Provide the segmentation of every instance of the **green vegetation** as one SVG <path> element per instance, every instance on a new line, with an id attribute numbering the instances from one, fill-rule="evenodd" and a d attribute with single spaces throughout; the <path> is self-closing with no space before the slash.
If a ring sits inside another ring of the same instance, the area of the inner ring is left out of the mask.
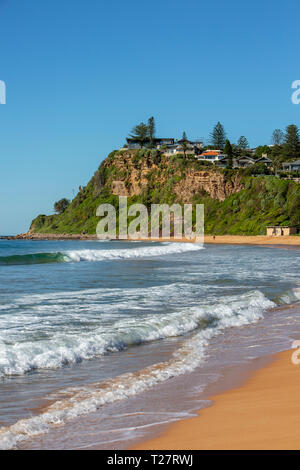
<path id="1" fill-rule="evenodd" d="M 130 135 L 131 138 L 136 140 L 139 144 L 142 149 L 144 147 L 146 143 L 148 144 L 150 148 L 153 148 L 154 144 L 155 130 L 155 121 L 153 116 L 148 119 L 148 125 L 143 122 L 137 125 L 132 129 L 132 133 Z"/>
<path id="2" fill-rule="evenodd" d="M 147 125 L 145 123 L 141 122 L 141 123 L 135 126 L 132 131 L 132 134 L 130 134 L 130 137 L 134 139 L 138 142 L 139 142 L 141 149 L 145 144 L 145 143 L 149 141 L 149 129 Z"/>
<path id="3" fill-rule="evenodd" d="M 227 157 L 227 165 L 230 170 L 233 166 L 233 151 L 232 146 L 229 140 L 227 138 L 226 142 L 225 140 L 224 153 Z"/>
<path id="4" fill-rule="evenodd" d="M 186 158 L 186 153 L 188 149 L 188 141 L 186 132 L 184 130 L 182 137 L 181 142 L 180 140 L 180 145 L 183 152 L 184 158 Z"/>
<path id="5" fill-rule="evenodd" d="M 249 144 L 247 138 L 245 136 L 241 136 L 238 140 L 237 146 L 241 154 L 246 151 L 247 148 L 249 148 Z"/>
<path id="6" fill-rule="evenodd" d="M 210 135 L 211 144 L 213 145 L 215 149 L 223 149 L 225 144 L 226 137 L 226 133 L 223 126 L 219 121 L 215 126 L 211 134 Z"/>
<path id="7" fill-rule="evenodd" d="M 154 144 L 155 128 L 155 123 L 154 118 L 153 116 L 148 119 L 148 124 L 149 142 L 150 148 L 153 148 Z"/>
<path id="8" fill-rule="evenodd" d="M 64 212 L 68 206 L 69 206 L 70 202 L 68 199 L 64 198 L 54 203 L 54 211 L 60 214 Z"/>
<path id="9" fill-rule="evenodd" d="M 265 235 L 267 225 L 290 225 L 300 227 L 300 186 L 292 182 L 285 180 L 281 180 L 272 176 L 261 176 L 256 178 L 250 177 L 245 177 L 245 189 L 228 197 L 222 202 L 208 198 L 195 197 L 193 203 L 200 202 L 205 204 L 205 227 L 206 233 L 218 235 L 224 234 L 241 235 Z"/>
<path id="10" fill-rule="evenodd" d="M 297 126 L 293 124 L 287 126 L 286 130 L 284 146 L 284 150 L 287 158 L 291 159 L 295 159 L 299 156 L 300 150 L 300 143 L 299 130 Z"/>
<path id="11" fill-rule="evenodd" d="M 268 171 L 266 167 L 258 164 L 244 170 L 219 169 L 209 162 L 197 161 L 194 157 L 179 155 L 167 158 L 156 149 L 142 149 L 129 151 L 113 151 L 100 166 L 88 184 L 80 190 L 71 203 L 67 205 L 61 213 L 48 216 L 40 214 L 32 223 L 31 229 L 37 233 L 57 233 L 74 234 L 80 233 L 95 234 L 97 224 L 100 218 L 96 216 L 96 209 L 100 204 L 109 203 L 118 209 L 118 196 L 112 194 L 112 181 L 122 181 L 127 191 L 131 189 L 131 173 L 135 171 L 137 185 L 140 189 L 140 195 L 133 191 L 128 199 L 128 204 L 139 202 L 146 204 L 148 208 L 153 203 L 168 203 L 181 202 L 181 193 L 184 187 L 185 178 L 201 170 L 213 180 L 218 177 L 222 184 L 232 185 L 236 178 L 244 189 L 234 193 L 223 201 L 211 198 L 201 187 L 196 194 L 191 193 L 190 203 L 203 203 L 205 207 L 205 229 L 207 234 L 231 234 L 250 235 L 265 234 L 266 225 L 296 225 L 300 230 L 300 186 L 292 181 L 280 179 L 263 173 Z"/>

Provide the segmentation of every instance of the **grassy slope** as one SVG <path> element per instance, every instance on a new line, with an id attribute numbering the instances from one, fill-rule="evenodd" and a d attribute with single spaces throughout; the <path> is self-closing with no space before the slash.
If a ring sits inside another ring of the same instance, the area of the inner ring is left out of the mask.
<path id="1" fill-rule="evenodd" d="M 264 176 L 260 177 L 247 177 L 245 184 L 245 189 L 227 198 L 222 203 L 211 199 L 204 200 L 205 208 L 205 219 L 206 233 L 241 235 L 265 235 L 267 225 L 293 225 L 300 226 L 300 186 L 295 183 L 269 176 Z"/>
<path id="2" fill-rule="evenodd" d="M 228 234 L 251 235 L 265 234 L 266 225 L 296 225 L 300 229 L 300 186 L 295 183 L 270 176 L 249 177 L 241 174 L 245 189 L 227 198 L 222 202 L 211 198 L 203 191 L 194 197 L 191 203 L 205 203 L 205 230 L 207 234 Z M 105 163 L 101 165 L 87 186 L 80 191 L 63 214 L 50 216 L 40 215 L 32 223 L 33 232 L 44 233 L 80 233 L 85 232 L 94 235 L 99 218 L 95 215 L 97 206 L 102 203 L 110 203 L 118 208 L 118 197 L 110 194 L 111 180 L 120 178 L 126 181 L 126 167 L 122 172 L 114 166 L 113 160 L 116 152 L 112 152 Z M 152 203 L 172 203 L 176 201 L 176 197 L 172 189 L 173 184 L 184 177 L 185 167 L 193 165 L 198 170 L 197 164 L 178 159 L 176 170 L 160 162 L 158 170 L 153 170 L 149 173 L 147 189 L 139 196 L 129 198 L 128 203 L 141 202 L 148 206 Z M 157 184 L 157 172 L 165 172 L 165 184 Z M 229 179 L 232 175 L 232 171 L 224 170 Z M 138 166 L 138 160 L 136 156 L 136 163 Z M 142 154 L 140 158 L 145 158 Z"/>

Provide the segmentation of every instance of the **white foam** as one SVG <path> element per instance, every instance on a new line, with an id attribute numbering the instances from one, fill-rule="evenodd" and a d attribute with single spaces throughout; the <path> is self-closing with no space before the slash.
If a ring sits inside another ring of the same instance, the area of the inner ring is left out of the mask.
<path id="1" fill-rule="evenodd" d="M 298 302 L 300 299 L 300 290 L 299 288 L 295 288 L 289 290 L 282 295 L 281 296 L 279 300 L 279 303 L 284 304 L 290 304 L 296 302 Z"/>
<path id="2" fill-rule="evenodd" d="M 205 328 L 212 323 L 231 321 L 231 316 L 241 309 L 252 305 L 254 301 L 261 302 L 260 296 L 255 300 L 258 294 L 247 293 L 242 296 L 228 296 L 199 304 L 195 295 L 198 285 L 174 284 L 171 285 L 137 289 L 120 289 L 92 290 L 24 296 L 16 300 L 18 309 L 22 305 L 22 314 L 2 314 L 0 318 L 0 376 L 11 375 L 20 375 L 35 369 L 55 369 L 67 364 L 76 363 L 103 355 L 109 352 L 120 351 L 130 346 L 170 337 L 179 336 L 199 328 Z M 157 309 L 162 307 L 162 299 L 171 297 L 178 309 L 162 315 Z M 133 316 L 131 311 L 136 308 L 144 308 L 145 312 L 150 309 L 150 313 L 145 313 Z M 186 308 L 186 296 L 190 299 L 195 296 L 194 306 Z M 111 302 L 112 293 L 117 301 Z"/>
<path id="3" fill-rule="evenodd" d="M 14 447 L 23 440 L 48 431 L 52 425 L 62 425 L 75 417 L 95 411 L 102 405 L 127 398 L 148 389 L 158 383 L 195 369 L 205 359 L 205 349 L 210 339 L 227 328 L 253 323 L 263 317 L 264 310 L 276 305 L 258 291 L 253 291 L 241 296 L 233 296 L 222 299 L 222 303 L 208 306 L 194 307 L 174 316 L 164 315 L 158 323 L 152 318 L 147 318 L 147 327 L 139 325 L 135 331 L 137 337 L 142 334 L 150 339 L 176 334 L 181 334 L 198 326 L 202 323 L 203 327 L 192 338 L 185 340 L 181 348 L 177 350 L 169 361 L 153 365 L 134 373 L 127 373 L 103 383 L 98 383 L 79 388 L 71 388 L 62 392 L 69 394 L 69 398 L 57 399 L 44 412 L 37 416 L 21 420 L 12 426 L 0 428 L 0 448 L 7 449 Z M 136 328 L 136 324 L 128 328 Z"/>
<path id="4" fill-rule="evenodd" d="M 204 249 L 203 244 L 191 243 L 175 243 L 163 243 L 158 245 L 124 249 L 96 250 L 81 250 L 67 251 L 62 254 L 65 256 L 65 261 L 71 261 L 75 262 L 84 261 L 95 261 L 129 259 L 134 258 L 160 256 L 191 251 L 196 251 Z"/>

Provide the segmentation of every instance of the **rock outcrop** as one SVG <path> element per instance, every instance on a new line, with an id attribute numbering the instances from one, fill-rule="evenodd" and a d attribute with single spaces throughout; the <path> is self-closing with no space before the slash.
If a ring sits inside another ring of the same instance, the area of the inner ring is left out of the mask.
<path id="1" fill-rule="evenodd" d="M 148 186 L 151 178 L 155 178 L 155 184 L 165 185 L 172 177 L 176 180 L 173 185 L 173 191 L 181 202 L 186 203 L 190 202 L 193 196 L 200 193 L 205 192 L 212 198 L 221 201 L 244 188 L 240 178 L 237 174 L 230 179 L 221 171 L 214 167 L 210 169 L 202 169 L 197 168 L 197 160 L 194 167 L 191 162 L 184 168 L 178 166 L 174 157 L 162 157 L 160 164 L 156 164 L 149 158 L 142 159 L 138 163 L 135 159 L 135 154 L 129 153 L 120 155 L 115 155 L 113 165 L 117 169 L 116 173 L 118 177 L 113 179 L 109 182 L 112 194 L 119 196 L 129 196 L 140 195 Z M 108 168 L 111 163 L 108 161 L 103 164 Z"/>

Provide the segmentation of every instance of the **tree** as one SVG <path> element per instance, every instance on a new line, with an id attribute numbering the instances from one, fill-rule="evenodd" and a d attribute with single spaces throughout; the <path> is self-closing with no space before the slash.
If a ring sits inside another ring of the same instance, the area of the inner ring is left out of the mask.
<path id="1" fill-rule="evenodd" d="M 270 173 L 270 171 L 264 163 L 254 163 L 256 164 L 252 165 L 244 170 L 244 174 L 249 176 L 252 175 L 269 175 Z"/>
<path id="2" fill-rule="evenodd" d="M 300 152 L 300 145 L 299 130 L 297 126 L 293 124 L 287 126 L 286 131 L 284 142 L 284 152 L 287 158 L 292 159 L 294 159 L 298 157 Z"/>
<path id="3" fill-rule="evenodd" d="M 182 137 L 182 139 L 180 140 L 184 141 L 188 141 L 186 132 L 184 130 Z"/>
<path id="4" fill-rule="evenodd" d="M 150 144 L 150 148 L 153 148 L 155 132 L 155 124 L 154 117 L 150 117 L 148 120 L 148 129 Z"/>
<path id="5" fill-rule="evenodd" d="M 218 122 L 215 126 L 210 136 L 211 143 L 218 149 L 223 149 L 225 143 L 226 135 L 223 125 L 219 122 Z"/>
<path id="6" fill-rule="evenodd" d="M 224 150 L 225 155 L 227 156 L 227 166 L 228 168 L 232 168 L 233 164 L 233 151 L 232 146 L 229 140 L 227 139 L 225 143 Z"/>
<path id="7" fill-rule="evenodd" d="M 256 158 L 261 158 L 263 154 L 271 155 L 272 150 L 269 146 L 265 145 L 263 146 L 258 146 L 255 151 L 255 154 Z"/>
<path id="8" fill-rule="evenodd" d="M 138 141 L 141 147 L 141 149 L 148 140 L 149 142 L 149 129 L 147 125 L 144 123 L 142 122 L 136 126 L 132 129 L 132 134 L 130 134 L 130 137 Z"/>
<path id="9" fill-rule="evenodd" d="M 241 153 L 245 153 L 245 150 L 250 147 L 247 139 L 245 136 L 241 136 L 238 140 L 237 145 L 240 152 Z"/>
<path id="10" fill-rule="evenodd" d="M 275 129 L 273 132 L 271 139 L 271 143 L 274 145 L 281 145 L 283 143 L 284 139 L 284 134 L 282 130 L 280 129 Z"/>
<path id="11" fill-rule="evenodd" d="M 273 167 L 275 171 L 278 170 L 282 169 L 282 164 L 285 160 L 285 156 L 283 150 L 283 146 L 281 145 L 275 145 L 271 148 L 271 152 L 269 156 L 272 159 L 273 163 Z"/>
<path id="12" fill-rule="evenodd" d="M 56 202 L 55 201 L 54 207 L 54 211 L 60 214 L 64 212 L 67 208 L 69 206 L 70 202 L 68 199 L 64 198 L 62 198 L 62 199 Z"/>
<path id="13" fill-rule="evenodd" d="M 240 153 L 239 149 L 237 145 L 238 144 L 232 143 L 231 144 L 232 152 L 233 156 L 238 157 Z"/>

